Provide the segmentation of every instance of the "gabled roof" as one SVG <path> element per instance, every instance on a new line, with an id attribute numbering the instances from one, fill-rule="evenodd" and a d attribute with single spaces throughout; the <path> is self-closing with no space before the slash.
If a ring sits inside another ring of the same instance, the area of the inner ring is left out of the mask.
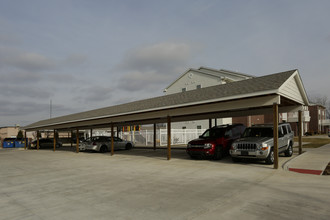
<path id="1" fill-rule="evenodd" d="M 309 104 L 309 100 L 302 81 L 300 76 L 298 72 L 298 70 L 296 70 L 294 75 L 293 73 L 280 88 L 278 93 L 282 96 L 299 103 L 304 103 L 304 105 L 308 106 Z"/>
<path id="2" fill-rule="evenodd" d="M 217 71 L 219 73 L 225 73 L 229 75 L 237 76 L 242 77 L 248 79 L 248 78 L 252 78 L 256 77 L 248 74 L 242 73 L 235 71 L 230 70 L 222 69 L 219 70 L 207 67 L 201 66 L 198 70 L 202 71 L 205 70 L 213 71 L 216 75 Z"/>
<path id="3" fill-rule="evenodd" d="M 250 79 L 210 87 L 167 95 L 118 105 L 64 116 L 41 121 L 28 125 L 23 129 L 30 129 L 30 130 L 67 123 L 72 123 L 91 120 L 111 118 L 128 115 L 136 115 L 136 117 L 140 117 L 144 113 L 173 109 L 212 103 L 217 103 L 230 100 L 238 100 L 251 97 L 264 96 L 283 93 L 286 90 L 281 90 L 288 80 L 292 79 L 292 78 L 300 80 L 299 74 L 297 70 L 292 70 L 284 72 Z M 303 87 L 299 90 L 302 94 L 303 92 L 301 102 L 299 98 L 294 101 L 301 105 L 308 105 L 308 100 L 304 89 Z"/>
<path id="4" fill-rule="evenodd" d="M 250 75 L 232 71 L 228 70 L 221 69 L 219 70 L 206 67 L 201 67 L 198 69 L 191 68 L 186 71 L 163 90 L 165 91 L 169 88 L 184 76 L 188 73 L 192 71 L 200 73 L 205 75 L 209 75 L 217 77 L 221 77 L 221 75 L 226 74 L 224 75 L 240 77 L 243 79 L 247 79 L 255 77 L 255 76 Z"/>

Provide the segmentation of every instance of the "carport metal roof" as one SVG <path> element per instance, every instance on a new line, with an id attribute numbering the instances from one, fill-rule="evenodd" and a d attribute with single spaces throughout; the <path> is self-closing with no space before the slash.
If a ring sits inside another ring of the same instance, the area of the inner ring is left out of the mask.
<path id="1" fill-rule="evenodd" d="M 300 109 L 302 105 L 308 105 L 308 99 L 301 78 L 297 69 L 288 71 L 245 80 L 241 81 L 194 90 L 142 100 L 98 109 L 64 116 L 40 121 L 26 126 L 23 129 L 30 131 L 46 129 L 53 129 L 68 130 L 77 128 L 81 129 L 95 127 L 108 127 L 112 124 L 117 126 L 133 124 L 143 124 L 162 123 L 167 121 L 167 116 L 171 117 L 172 122 L 201 119 L 239 116 L 272 113 L 272 105 L 275 103 L 279 105 L 279 112 L 285 112 L 296 111 Z"/>

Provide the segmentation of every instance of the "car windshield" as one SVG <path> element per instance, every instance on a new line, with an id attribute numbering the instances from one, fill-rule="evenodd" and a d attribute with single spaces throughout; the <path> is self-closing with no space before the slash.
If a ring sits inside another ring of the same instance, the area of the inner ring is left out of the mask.
<path id="1" fill-rule="evenodd" d="M 211 138 L 220 137 L 224 136 L 226 129 L 222 128 L 212 128 L 214 129 L 209 129 L 204 132 L 200 137 L 203 138 Z"/>
<path id="2" fill-rule="evenodd" d="M 245 133 L 244 131 L 243 137 L 273 137 L 273 128 L 269 127 L 252 127 L 250 128 L 246 128 Z"/>

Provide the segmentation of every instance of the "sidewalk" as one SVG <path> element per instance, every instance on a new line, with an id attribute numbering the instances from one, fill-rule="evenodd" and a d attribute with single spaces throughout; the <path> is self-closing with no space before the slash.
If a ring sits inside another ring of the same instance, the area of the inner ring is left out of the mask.
<path id="1" fill-rule="evenodd" d="M 318 175 L 322 175 L 323 172 L 329 163 L 330 161 L 330 144 L 317 148 L 303 148 L 304 153 L 293 158 L 283 165 L 284 170 L 286 170 L 301 173 Z"/>

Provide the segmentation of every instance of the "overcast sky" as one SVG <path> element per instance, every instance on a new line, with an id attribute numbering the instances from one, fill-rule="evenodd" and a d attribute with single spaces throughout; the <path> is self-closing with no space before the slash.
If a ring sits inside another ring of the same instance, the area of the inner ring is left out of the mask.
<path id="1" fill-rule="evenodd" d="M 330 96 L 330 1 L 326 0 L 213 0 L 138 0 L 28 0 L 0 0 L 0 127 L 18 124 L 22 126 L 50 117 L 50 100 L 52 100 L 52 117 L 74 113 L 162 95 L 163 89 L 189 68 L 204 66 L 216 69 L 226 69 L 259 76 L 295 69 L 299 70 L 308 95 Z"/>

